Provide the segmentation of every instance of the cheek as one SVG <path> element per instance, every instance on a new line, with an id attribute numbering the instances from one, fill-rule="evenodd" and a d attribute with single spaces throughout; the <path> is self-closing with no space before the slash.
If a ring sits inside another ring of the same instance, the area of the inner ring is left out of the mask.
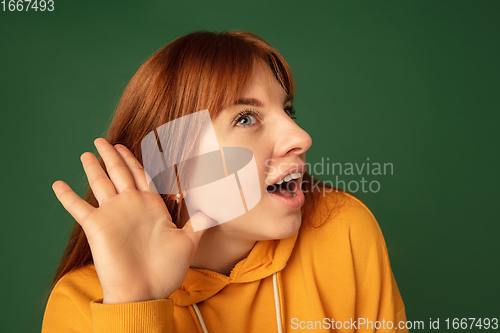
<path id="1" fill-rule="evenodd" d="M 262 150 L 256 150 L 258 151 L 253 151 L 259 175 L 261 182 L 264 182 L 268 176 L 273 174 L 273 170 L 272 172 L 273 166 L 272 155 L 265 154 Z"/>

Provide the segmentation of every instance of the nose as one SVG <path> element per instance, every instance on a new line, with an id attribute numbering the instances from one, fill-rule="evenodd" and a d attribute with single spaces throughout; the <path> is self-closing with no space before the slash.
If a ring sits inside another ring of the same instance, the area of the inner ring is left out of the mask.
<path id="1" fill-rule="evenodd" d="M 285 115 L 286 120 L 282 121 L 279 127 L 276 132 L 277 136 L 276 138 L 275 153 L 277 157 L 281 157 L 289 155 L 301 155 L 305 153 L 310 147 L 312 143 L 312 140 L 308 133 L 296 124 L 294 120 Z"/>

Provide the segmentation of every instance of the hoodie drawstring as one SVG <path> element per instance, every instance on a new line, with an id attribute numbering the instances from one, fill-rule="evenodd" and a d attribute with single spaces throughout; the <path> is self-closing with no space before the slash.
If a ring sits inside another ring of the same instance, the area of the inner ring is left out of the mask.
<path id="1" fill-rule="evenodd" d="M 278 330 L 279 333 L 282 333 L 283 331 L 281 316 L 281 314 L 280 293 L 279 295 L 280 289 L 278 284 L 278 280 L 277 273 L 273 273 L 273 285 L 275 300 L 276 314 Z"/>
<path id="2" fill-rule="evenodd" d="M 280 289 L 279 287 L 277 273 L 273 273 L 273 284 L 275 304 L 278 330 L 279 333 L 283 333 L 283 330 L 281 318 L 281 312 L 280 293 Z M 203 333 L 208 333 L 207 329 L 200 311 L 196 303 L 192 304 L 192 305 L 197 317 Z"/>
<path id="3" fill-rule="evenodd" d="M 199 309 L 196 303 L 195 303 L 191 305 L 193 306 L 193 307 L 197 317 L 200 325 L 202 329 L 203 333 L 208 333 L 208 331 L 204 322 L 203 318 Z"/>

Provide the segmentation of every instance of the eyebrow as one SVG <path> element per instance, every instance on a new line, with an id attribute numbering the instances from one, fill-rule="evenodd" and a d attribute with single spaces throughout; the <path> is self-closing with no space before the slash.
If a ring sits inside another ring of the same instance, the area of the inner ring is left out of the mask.
<path id="1" fill-rule="evenodd" d="M 263 106 L 263 103 L 257 99 L 253 98 L 243 98 L 236 101 L 235 105 L 249 105 L 257 107 L 259 107 Z"/>
<path id="2" fill-rule="evenodd" d="M 261 107 L 265 104 L 260 101 L 260 100 L 253 98 L 241 98 L 236 101 L 235 105 L 250 105 L 256 107 Z M 287 95 L 283 103 L 284 104 L 292 100 L 291 96 Z"/>

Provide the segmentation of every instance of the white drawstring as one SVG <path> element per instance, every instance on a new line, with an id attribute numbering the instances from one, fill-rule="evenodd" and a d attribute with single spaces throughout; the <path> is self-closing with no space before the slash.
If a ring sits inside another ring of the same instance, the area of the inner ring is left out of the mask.
<path id="1" fill-rule="evenodd" d="M 277 278 L 277 273 L 273 273 L 273 286 L 275 299 L 276 313 L 278 329 L 278 333 L 282 333 L 283 331 L 281 319 L 280 298 L 279 300 L 279 288 Z"/>
<path id="2" fill-rule="evenodd" d="M 281 312 L 280 305 L 279 290 L 277 278 L 277 273 L 273 273 L 273 285 L 275 302 L 278 331 L 279 333 L 283 333 L 283 329 L 281 319 Z M 200 311 L 196 303 L 195 303 L 193 304 L 192 304 L 203 332 L 204 333 L 208 333 L 208 331 L 205 324 Z"/>
<path id="3" fill-rule="evenodd" d="M 203 333 L 208 333 L 208 331 L 205 324 L 200 311 L 196 303 L 192 304 L 192 305 L 198 318 L 198 320 L 202 329 Z"/>

